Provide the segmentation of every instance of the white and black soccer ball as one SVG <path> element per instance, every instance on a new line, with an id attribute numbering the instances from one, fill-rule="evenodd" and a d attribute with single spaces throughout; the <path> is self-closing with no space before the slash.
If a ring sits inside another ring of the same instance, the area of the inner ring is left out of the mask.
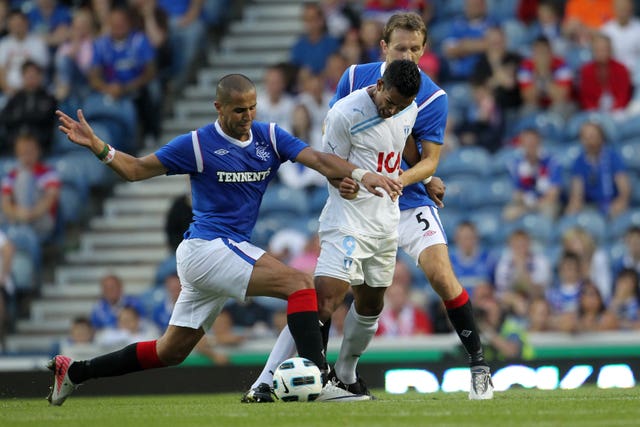
<path id="1" fill-rule="evenodd" d="M 322 382 L 320 370 L 313 362 L 305 358 L 299 357 L 293 357 L 282 362 L 274 372 L 273 381 L 274 392 L 279 399 L 284 402 L 296 401 L 301 402 L 312 401 L 316 399 L 322 390 Z"/>

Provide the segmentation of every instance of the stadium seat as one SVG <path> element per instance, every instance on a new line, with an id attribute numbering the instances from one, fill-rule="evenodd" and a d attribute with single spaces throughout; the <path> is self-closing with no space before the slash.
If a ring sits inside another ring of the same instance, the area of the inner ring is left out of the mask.
<path id="1" fill-rule="evenodd" d="M 564 135 L 565 121 L 559 114 L 555 114 L 551 112 L 543 112 L 529 115 L 522 118 L 516 123 L 514 130 L 516 134 L 526 129 L 532 128 L 537 130 L 544 140 L 558 141 L 562 139 Z"/>
<path id="2" fill-rule="evenodd" d="M 492 168 L 492 164 L 491 156 L 487 150 L 481 147 L 461 147 L 447 155 L 440 163 L 437 170 L 438 175 L 448 179 L 464 176 L 470 177 L 476 179 L 487 176 L 491 173 Z"/>
<path id="3" fill-rule="evenodd" d="M 491 155 L 490 170 L 492 175 L 496 176 L 496 175 L 500 176 L 506 173 L 509 174 L 509 164 L 519 155 L 520 151 L 518 148 L 511 146 L 505 146 L 497 151 Z"/>
<path id="4" fill-rule="evenodd" d="M 176 257 L 175 253 L 171 253 L 157 265 L 155 273 L 153 287 L 163 287 L 166 277 L 172 274 L 177 274 Z"/>
<path id="5" fill-rule="evenodd" d="M 483 244 L 487 246 L 503 245 L 507 236 L 508 227 L 506 227 L 501 215 L 496 215 L 496 212 L 489 209 L 487 210 L 480 210 L 473 213 L 469 218 L 475 225 L 479 236 Z"/>
<path id="6" fill-rule="evenodd" d="M 41 244 L 35 232 L 31 227 L 23 225 L 9 225 L 5 231 L 8 238 L 14 245 L 18 251 L 21 251 L 27 254 L 36 266 L 39 266 L 41 261 Z"/>
<path id="7" fill-rule="evenodd" d="M 640 173 L 640 139 L 635 141 L 629 141 L 622 144 L 619 149 L 619 152 L 622 157 L 626 167 L 632 170 L 637 173 Z"/>
<path id="8" fill-rule="evenodd" d="M 554 237 L 554 222 L 547 216 L 540 214 L 527 214 L 515 221 L 513 223 L 510 227 L 512 230 L 519 229 L 523 229 L 528 232 L 532 239 L 544 247 L 551 243 Z"/>
<path id="9" fill-rule="evenodd" d="M 484 181 L 479 181 L 478 178 L 474 178 L 469 176 L 458 177 L 444 178 L 446 186 L 446 190 L 444 203 L 447 208 L 462 209 L 462 210 L 470 208 L 473 204 L 470 195 L 474 191 L 484 191 Z"/>
<path id="10" fill-rule="evenodd" d="M 437 14 L 438 19 L 447 19 L 458 17 L 464 15 L 464 0 L 437 0 L 433 3 L 435 3 L 434 8 Z"/>
<path id="11" fill-rule="evenodd" d="M 574 115 L 567 122 L 565 134 L 565 139 L 570 140 L 574 140 L 578 139 L 580 130 L 583 124 L 587 122 L 594 122 L 599 124 L 602 128 L 608 141 L 612 143 L 619 141 L 619 135 L 618 126 L 614 120 L 608 115 L 597 112 L 582 112 Z"/>
<path id="12" fill-rule="evenodd" d="M 128 99 L 115 100 L 107 96 L 97 93 L 93 93 L 86 98 L 83 104 L 83 111 L 86 119 L 92 122 L 96 121 L 101 123 L 108 127 L 115 148 L 130 153 L 135 149 L 136 119 L 136 111 L 132 101 Z"/>
<path id="13" fill-rule="evenodd" d="M 81 220 L 83 212 L 85 212 L 84 206 L 85 200 L 74 186 L 63 184 L 60 191 L 58 206 L 58 216 L 59 214 L 63 225 L 75 223 Z"/>
<path id="14" fill-rule="evenodd" d="M 275 213 L 280 213 L 296 215 L 306 215 L 309 210 L 309 204 L 306 193 L 301 189 L 295 189 L 277 184 L 272 184 L 267 189 L 263 197 L 262 203 L 260 207 L 260 215 L 271 215 Z"/>
<path id="15" fill-rule="evenodd" d="M 448 105 L 450 110 L 461 112 L 467 110 L 473 101 L 470 83 L 450 83 L 443 85 L 443 88 L 447 94 L 448 98 Z"/>
<path id="16" fill-rule="evenodd" d="M 14 156 L 4 156 L 0 157 L 0 179 L 7 175 L 12 169 L 16 166 L 17 162 Z"/>
<path id="17" fill-rule="evenodd" d="M 597 211 L 591 210 L 586 210 L 574 215 L 565 215 L 558 220 L 555 230 L 555 235 L 554 237 L 556 241 L 561 241 L 563 235 L 567 230 L 575 227 L 579 227 L 585 230 L 594 237 L 596 243 L 605 243 L 607 236 L 607 221 L 605 217 Z"/>
<path id="18" fill-rule="evenodd" d="M 321 186 L 313 189 L 309 195 L 309 212 L 314 214 L 319 215 L 323 208 L 326 202 L 328 195 L 328 190 L 327 186 Z"/>
<path id="19" fill-rule="evenodd" d="M 52 157 L 46 160 L 46 164 L 55 169 L 58 174 L 61 181 L 64 185 L 72 187 L 84 202 L 88 198 L 89 183 L 85 174 L 84 168 L 80 167 L 75 156 L 62 156 L 60 157 Z"/>
<path id="20" fill-rule="evenodd" d="M 610 241 L 616 241 L 622 239 L 629 228 L 633 226 L 637 226 L 640 227 L 640 208 L 633 208 L 610 220 L 608 228 L 609 238 Z"/>
<path id="21" fill-rule="evenodd" d="M 17 292 L 28 292 L 34 290 L 37 284 L 36 275 L 36 265 L 29 252 L 22 250 L 17 250 L 14 254 L 11 271 L 11 273 Z"/>
<path id="22" fill-rule="evenodd" d="M 93 154 L 87 150 L 83 151 L 73 151 L 62 155 L 56 164 L 59 164 L 61 160 L 65 165 L 69 165 L 78 170 L 86 183 L 91 187 L 105 188 L 111 185 L 117 179 L 117 174 L 108 168 L 101 165 Z"/>
<path id="23" fill-rule="evenodd" d="M 570 69 L 574 71 L 574 75 L 578 73 L 581 67 L 588 62 L 592 60 L 591 50 L 587 47 L 575 47 L 575 45 L 571 49 L 567 49 L 567 51 L 564 57 L 565 62 Z"/>
<path id="24" fill-rule="evenodd" d="M 636 114 L 633 114 L 620 121 L 617 122 L 617 127 L 619 134 L 619 138 L 624 141 L 631 139 L 638 141 L 638 137 L 640 134 L 640 115 Z"/>
<path id="25" fill-rule="evenodd" d="M 511 179 L 506 175 L 500 178 L 498 177 L 493 177 L 487 180 L 474 183 L 473 187 L 467 192 L 467 196 L 469 199 L 469 204 L 477 208 L 481 208 L 487 206 L 496 206 L 501 210 L 505 205 L 511 201 L 513 190 L 513 185 Z"/>
<path id="26" fill-rule="evenodd" d="M 460 222 L 467 218 L 468 214 L 466 210 L 456 209 L 448 205 L 447 196 L 445 196 L 445 209 L 439 211 L 439 215 L 446 235 L 448 240 L 452 241 L 454 237 L 456 228 Z"/>

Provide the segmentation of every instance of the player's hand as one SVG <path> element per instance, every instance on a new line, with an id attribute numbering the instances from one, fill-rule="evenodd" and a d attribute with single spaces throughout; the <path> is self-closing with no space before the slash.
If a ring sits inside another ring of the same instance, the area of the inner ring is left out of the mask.
<path id="1" fill-rule="evenodd" d="M 85 118 L 81 109 L 78 109 L 77 113 L 79 120 L 75 120 L 60 110 L 55 111 L 58 117 L 60 122 L 59 130 L 66 134 L 67 138 L 71 141 L 77 144 L 91 149 L 93 140 L 95 137 L 93 130 Z"/>
<path id="2" fill-rule="evenodd" d="M 387 192 L 394 202 L 402 193 L 402 185 L 399 180 L 390 178 L 373 172 L 367 172 L 363 177 L 361 182 L 369 192 L 379 197 L 383 197 L 383 193 L 376 188 L 380 188 Z"/>
<path id="3" fill-rule="evenodd" d="M 427 193 L 434 202 L 438 208 L 442 208 L 445 206 L 443 201 L 445 194 L 446 187 L 443 181 L 438 176 L 433 176 L 430 182 L 426 186 Z"/>
<path id="4" fill-rule="evenodd" d="M 341 181 L 338 187 L 339 192 L 342 198 L 349 200 L 355 199 L 360 188 L 356 181 L 349 177 L 344 177 Z"/>

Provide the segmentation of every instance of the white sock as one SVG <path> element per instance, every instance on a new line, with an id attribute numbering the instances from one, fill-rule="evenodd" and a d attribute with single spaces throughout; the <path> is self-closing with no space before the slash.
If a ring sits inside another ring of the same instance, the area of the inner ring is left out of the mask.
<path id="1" fill-rule="evenodd" d="M 279 335 L 273 348 L 270 353 L 267 361 L 260 375 L 250 388 L 255 388 L 261 383 L 265 383 L 271 386 L 273 382 L 273 373 L 282 362 L 287 359 L 294 356 L 297 352 L 295 342 L 287 325 L 285 326 Z"/>
<path id="2" fill-rule="evenodd" d="M 352 384 L 356 382 L 356 368 L 360 355 L 365 351 L 377 330 L 378 324 L 378 316 L 362 316 L 356 313 L 354 304 L 352 304 L 344 322 L 344 337 L 341 346 L 339 355 L 334 367 L 337 376 L 344 384 Z"/>

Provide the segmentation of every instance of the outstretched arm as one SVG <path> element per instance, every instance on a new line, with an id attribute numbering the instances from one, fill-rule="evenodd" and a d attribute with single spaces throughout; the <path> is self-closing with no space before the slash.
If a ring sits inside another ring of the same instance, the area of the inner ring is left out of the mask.
<path id="1" fill-rule="evenodd" d="M 399 181 L 376 173 L 359 169 L 354 173 L 356 166 L 333 154 L 320 152 L 312 149 L 309 147 L 302 150 L 295 160 L 317 171 L 328 178 L 337 178 L 352 177 L 358 181 L 370 192 L 382 198 L 382 193 L 375 188 L 379 187 L 389 194 L 391 198 L 395 200 L 402 192 L 402 186 Z M 359 177 L 359 171 L 365 173 Z"/>
<path id="2" fill-rule="evenodd" d="M 137 181 L 146 179 L 167 173 L 166 169 L 155 155 L 151 154 L 140 158 L 135 157 L 120 151 L 115 151 L 112 160 L 108 165 L 125 180 L 130 181 Z M 60 110 L 55 111 L 60 121 L 59 130 L 66 134 L 69 140 L 78 145 L 86 147 L 97 156 L 103 153 L 107 144 L 96 135 L 84 116 L 82 110 L 78 109 L 78 120 L 75 120 Z"/>

